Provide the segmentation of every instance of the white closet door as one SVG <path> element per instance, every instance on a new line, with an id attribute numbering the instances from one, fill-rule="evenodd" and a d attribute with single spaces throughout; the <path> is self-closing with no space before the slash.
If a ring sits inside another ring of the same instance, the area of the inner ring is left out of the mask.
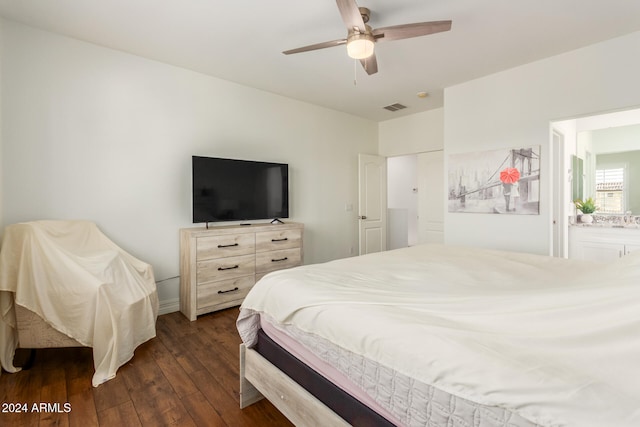
<path id="1" fill-rule="evenodd" d="M 444 243 L 444 222 L 445 200 L 444 163 L 444 156 L 443 151 L 432 151 L 418 154 L 418 235 L 419 243 Z"/>

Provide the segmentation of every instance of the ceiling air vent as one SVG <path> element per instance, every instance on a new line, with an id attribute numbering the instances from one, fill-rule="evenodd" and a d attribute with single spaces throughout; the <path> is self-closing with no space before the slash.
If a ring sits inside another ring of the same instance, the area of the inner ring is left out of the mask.
<path id="1" fill-rule="evenodd" d="M 403 109 L 407 108 L 406 106 L 399 103 L 396 103 L 383 107 L 385 109 L 394 112 Z"/>

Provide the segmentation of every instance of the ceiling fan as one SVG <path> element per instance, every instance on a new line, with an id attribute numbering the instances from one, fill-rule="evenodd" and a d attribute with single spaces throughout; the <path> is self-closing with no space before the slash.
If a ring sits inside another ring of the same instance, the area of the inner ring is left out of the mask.
<path id="1" fill-rule="evenodd" d="M 367 74 L 371 75 L 378 71 L 377 61 L 374 51 L 374 44 L 378 42 L 396 40 L 417 37 L 450 30 L 452 21 L 448 20 L 406 24 L 374 29 L 367 25 L 370 15 L 370 10 L 364 7 L 359 7 L 354 0 L 336 0 L 337 5 L 348 32 L 347 38 L 324 42 L 289 50 L 282 52 L 286 55 L 332 47 L 346 44 L 347 50 L 349 56 L 360 61 Z"/>

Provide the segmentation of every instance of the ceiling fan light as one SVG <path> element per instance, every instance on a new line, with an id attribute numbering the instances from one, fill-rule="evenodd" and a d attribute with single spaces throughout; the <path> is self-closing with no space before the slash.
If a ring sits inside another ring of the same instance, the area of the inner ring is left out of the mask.
<path id="1" fill-rule="evenodd" d="M 372 37 L 366 34 L 354 34 L 349 37 L 347 44 L 347 52 L 350 57 L 356 59 L 362 59 L 370 57 L 374 52 L 374 42 L 372 39 Z"/>

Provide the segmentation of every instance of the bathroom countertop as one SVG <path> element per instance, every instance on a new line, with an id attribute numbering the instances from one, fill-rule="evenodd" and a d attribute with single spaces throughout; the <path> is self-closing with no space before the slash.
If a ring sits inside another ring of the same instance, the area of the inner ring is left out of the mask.
<path id="1" fill-rule="evenodd" d="M 605 222 L 582 223 L 578 222 L 579 223 L 574 223 L 569 225 L 573 227 L 594 228 L 619 229 L 640 229 L 640 225 L 636 223 L 634 224 L 628 224 L 628 225 Z"/>

